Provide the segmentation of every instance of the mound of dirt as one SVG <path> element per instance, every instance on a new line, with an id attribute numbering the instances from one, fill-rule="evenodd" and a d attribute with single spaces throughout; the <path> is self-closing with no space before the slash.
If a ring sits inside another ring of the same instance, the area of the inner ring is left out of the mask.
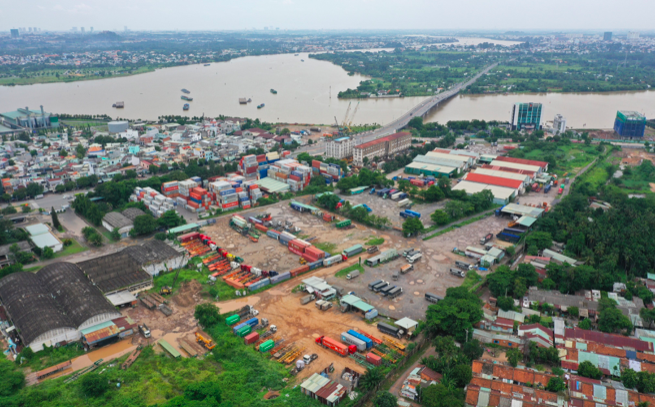
<path id="1" fill-rule="evenodd" d="M 172 297 L 172 301 L 179 307 L 185 308 L 193 306 L 200 300 L 200 293 L 202 289 L 202 285 L 196 280 L 191 280 L 182 284 L 178 293 Z"/>

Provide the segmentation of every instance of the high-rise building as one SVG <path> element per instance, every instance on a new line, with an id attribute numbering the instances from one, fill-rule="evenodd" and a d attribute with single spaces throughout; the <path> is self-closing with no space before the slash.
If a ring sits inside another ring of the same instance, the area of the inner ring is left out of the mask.
<path id="1" fill-rule="evenodd" d="M 554 135 L 563 134 L 566 130 L 566 119 L 561 114 L 557 114 L 554 119 L 553 126 L 553 133 Z"/>
<path id="2" fill-rule="evenodd" d="M 72 32 L 76 33 L 77 31 L 77 27 L 72 27 Z"/>
<path id="3" fill-rule="evenodd" d="M 615 119 L 614 128 L 615 132 L 622 138 L 643 138 L 646 124 L 646 117 L 643 115 L 635 111 L 618 111 Z"/>
<path id="4" fill-rule="evenodd" d="M 32 27 L 28 27 L 28 32 L 32 32 Z"/>
<path id="5" fill-rule="evenodd" d="M 611 41 L 612 39 L 612 32 L 604 32 L 603 39 L 605 41 Z"/>
<path id="6" fill-rule="evenodd" d="M 326 156 L 338 159 L 342 159 L 350 157 L 353 155 L 353 150 L 354 142 L 352 138 L 348 137 L 341 137 L 336 139 L 328 141 L 326 144 Z"/>
<path id="7" fill-rule="evenodd" d="M 82 34 L 86 33 L 85 32 L 85 28 L 83 27 L 80 28 Z"/>
<path id="8" fill-rule="evenodd" d="M 358 166 L 364 166 L 364 158 L 369 159 L 366 161 L 371 161 L 376 157 L 383 159 L 410 148 L 412 136 L 410 132 L 400 132 L 358 145 L 353 147 L 353 163 Z"/>
<path id="9" fill-rule="evenodd" d="M 19 36 L 19 30 L 17 29 L 11 29 L 10 31 L 12 39 L 13 38 L 18 38 Z"/>
<path id="10" fill-rule="evenodd" d="M 542 103 L 516 103 L 513 107 L 510 122 L 513 130 L 541 130 Z"/>
<path id="11" fill-rule="evenodd" d="M 90 27 L 90 33 L 93 33 L 93 29 L 94 31 L 93 27 Z"/>
<path id="12" fill-rule="evenodd" d="M 627 39 L 632 41 L 633 40 L 638 40 L 640 36 L 639 32 L 628 32 Z"/>

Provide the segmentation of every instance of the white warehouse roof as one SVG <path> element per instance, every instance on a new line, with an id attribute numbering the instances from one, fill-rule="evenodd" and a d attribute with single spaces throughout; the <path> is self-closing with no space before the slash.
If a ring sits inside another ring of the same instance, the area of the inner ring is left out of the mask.
<path id="1" fill-rule="evenodd" d="M 460 190 L 464 191 L 469 195 L 487 190 L 491 191 L 494 197 L 498 199 L 506 200 L 512 197 L 516 193 L 515 189 L 496 186 L 463 180 L 458 183 L 452 190 Z"/>
<path id="2" fill-rule="evenodd" d="M 493 160 L 489 165 L 510 168 L 529 171 L 534 172 L 538 174 L 542 172 L 542 168 L 538 166 L 522 164 L 510 162 L 497 160 Z"/>

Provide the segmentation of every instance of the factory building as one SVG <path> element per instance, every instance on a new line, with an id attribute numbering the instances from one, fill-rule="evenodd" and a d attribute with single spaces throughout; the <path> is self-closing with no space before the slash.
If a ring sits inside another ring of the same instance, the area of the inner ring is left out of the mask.
<path id="1" fill-rule="evenodd" d="M 55 128 L 59 127 L 59 119 L 50 113 L 45 112 L 42 105 L 40 110 L 31 110 L 28 108 L 20 108 L 15 111 L 10 112 L 0 113 L 0 119 L 14 128 L 23 128 L 31 130 L 36 130 L 50 128 Z"/>
<path id="2" fill-rule="evenodd" d="M 426 153 L 426 157 L 434 158 L 437 159 L 455 161 L 460 162 L 462 166 L 460 170 L 464 171 L 474 165 L 475 161 L 474 157 L 459 155 L 455 155 L 447 153 L 444 153 L 436 151 L 431 151 Z"/>
<path id="3" fill-rule="evenodd" d="M 535 173 L 535 177 L 540 175 L 542 172 L 542 167 L 535 165 L 527 165 L 525 164 L 506 161 L 501 160 L 497 159 L 493 161 L 489 165 L 493 167 L 501 167 L 501 171 L 505 168 L 517 170 L 522 170 Z"/>
<path id="4" fill-rule="evenodd" d="M 364 166 L 364 158 L 368 158 L 368 161 L 372 161 L 376 157 L 381 159 L 398 153 L 407 150 L 411 145 L 411 133 L 407 132 L 400 132 L 358 145 L 353 147 L 353 164 L 359 166 Z"/>
<path id="5" fill-rule="evenodd" d="M 482 168 L 478 168 L 472 173 L 508 179 L 514 180 L 518 180 L 522 182 L 524 187 L 525 186 L 529 185 L 531 181 L 531 177 L 529 175 L 517 173 L 501 171 L 497 170 Z"/>
<path id="6" fill-rule="evenodd" d="M 517 158 L 505 156 L 498 156 L 495 161 L 498 162 L 507 162 L 539 167 L 543 172 L 548 172 L 548 162 L 542 161 L 525 159 L 521 158 Z"/>
<path id="7" fill-rule="evenodd" d="M 109 212 L 103 217 L 102 222 L 102 226 L 106 229 L 111 232 L 116 228 L 120 234 L 121 238 L 125 238 L 129 236 L 129 232 L 134 226 L 133 221 L 118 212 Z"/>
<path id="8" fill-rule="evenodd" d="M 510 122 L 513 130 L 537 130 L 541 129 L 542 105 L 541 103 L 515 103 L 512 109 L 511 118 Z"/>
<path id="9" fill-rule="evenodd" d="M 497 177 L 493 176 L 475 173 L 468 173 L 464 178 L 464 180 L 478 183 L 486 185 L 493 186 L 508 188 L 515 190 L 515 195 L 521 194 L 524 192 L 523 181 Z"/>
<path id="10" fill-rule="evenodd" d="M 348 137 L 341 137 L 326 142 L 326 156 L 337 159 L 343 159 L 351 157 L 353 154 L 353 150 L 354 142 L 352 138 Z"/>
<path id="11" fill-rule="evenodd" d="M 507 205 L 516 195 L 516 189 L 485 184 L 463 180 L 451 189 L 455 191 L 461 190 L 470 195 L 481 192 L 488 189 L 494 196 L 493 203 L 501 205 Z"/>

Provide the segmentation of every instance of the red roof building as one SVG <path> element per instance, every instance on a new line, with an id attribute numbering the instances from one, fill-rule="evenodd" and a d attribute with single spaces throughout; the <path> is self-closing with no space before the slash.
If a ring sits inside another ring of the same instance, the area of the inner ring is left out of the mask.
<path id="1" fill-rule="evenodd" d="M 412 134 L 408 132 L 399 132 L 364 143 L 353 147 L 353 161 L 355 165 L 362 166 L 364 158 L 368 158 L 369 161 L 376 157 L 383 158 L 408 149 L 411 145 Z"/>
<path id="2" fill-rule="evenodd" d="M 520 164 L 537 166 L 541 167 L 543 171 L 548 171 L 548 163 L 543 161 L 531 160 L 511 157 L 503 156 L 498 156 L 495 160 L 509 162 Z"/>
<path id="3" fill-rule="evenodd" d="M 519 190 L 523 184 L 523 182 L 519 180 L 516 180 L 474 173 L 468 173 L 464 179 L 468 181 L 484 184 L 497 186 L 510 188 Z"/>

